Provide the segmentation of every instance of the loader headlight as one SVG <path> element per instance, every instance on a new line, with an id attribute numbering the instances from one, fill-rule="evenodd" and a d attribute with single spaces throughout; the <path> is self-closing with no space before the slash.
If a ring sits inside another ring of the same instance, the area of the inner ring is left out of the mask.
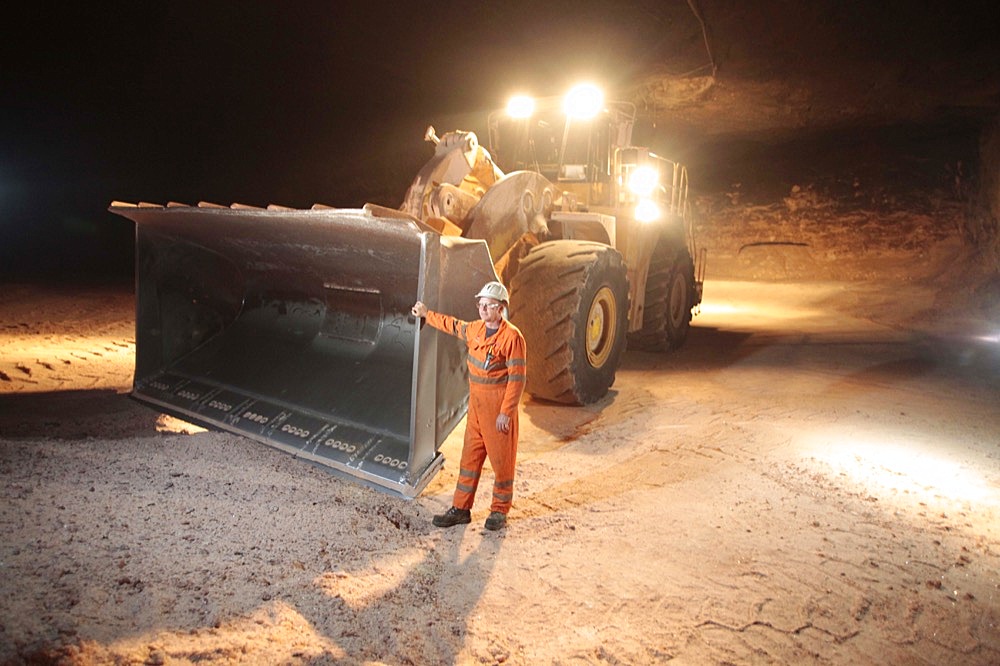
<path id="1" fill-rule="evenodd" d="M 534 113 L 535 103 L 534 99 L 526 95 L 516 95 L 509 100 L 506 109 L 507 114 L 512 118 L 519 119 L 528 118 Z"/>
<path id="2" fill-rule="evenodd" d="M 587 83 L 575 86 L 567 94 L 564 100 L 564 111 L 569 118 L 582 119 L 588 119 L 594 117 L 603 108 L 604 98 L 602 91 L 595 85 Z"/>
<path id="3" fill-rule="evenodd" d="M 650 199 L 642 199 L 637 205 L 635 209 L 635 217 L 639 222 L 648 223 L 653 222 L 659 219 L 661 215 L 660 207 Z"/>
<path id="4" fill-rule="evenodd" d="M 659 183 L 659 175 L 657 170 L 649 166 L 641 166 L 633 170 L 629 177 L 627 185 L 629 191 L 641 197 L 646 198 L 650 197 Z"/>

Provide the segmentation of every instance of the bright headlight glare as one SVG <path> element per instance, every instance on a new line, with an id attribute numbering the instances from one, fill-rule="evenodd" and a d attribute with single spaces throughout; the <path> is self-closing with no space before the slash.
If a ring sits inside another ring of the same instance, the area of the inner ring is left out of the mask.
<path id="1" fill-rule="evenodd" d="M 642 199 L 637 205 L 635 209 L 635 218 L 640 222 L 647 223 L 655 221 L 661 216 L 660 210 L 656 203 L 648 199 Z"/>
<path id="2" fill-rule="evenodd" d="M 658 173 L 653 167 L 645 166 L 638 167 L 630 174 L 627 185 L 629 190 L 640 197 L 649 197 L 657 186 L 659 179 Z"/>
<path id="3" fill-rule="evenodd" d="M 568 117 L 579 119 L 588 119 L 598 115 L 604 104 L 603 94 L 599 88 L 592 84 L 579 84 L 568 92 L 564 101 L 564 110 Z"/>
<path id="4" fill-rule="evenodd" d="M 529 117 L 534 113 L 535 102 L 532 97 L 525 95 L 516 95 L 509 100 L 506 109 L 507 114 L 512 118 L 520 119 Z"/>

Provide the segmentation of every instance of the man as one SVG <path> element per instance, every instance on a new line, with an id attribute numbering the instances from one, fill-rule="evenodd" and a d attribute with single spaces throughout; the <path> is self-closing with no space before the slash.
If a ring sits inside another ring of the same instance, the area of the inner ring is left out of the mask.
<path id="1" fill-rule="evenodd" d="M 509 298 L 507 289 L 500 282 L 489 282 L 477 294 L 480 321 L 468 322 L 430 310 L 418 300 L 411 310 L 414 316 L 423 318 L 433 327 L 462 339 L 467 343 L 470 390 L 466 428 L 458 478 L 452 506 L 448 511 L 433 518 L 433 524 L 439 528 L 471 523 L 471 510 L 485 458 L 489 458 L 495 477 L 490 514 L 485 523 L 486 530 L 498 530 L 504 527 L 512 502 L 518 431 L 518 406 L 526 382 L 525 343 L 522 333 L 505 318 Z"/>

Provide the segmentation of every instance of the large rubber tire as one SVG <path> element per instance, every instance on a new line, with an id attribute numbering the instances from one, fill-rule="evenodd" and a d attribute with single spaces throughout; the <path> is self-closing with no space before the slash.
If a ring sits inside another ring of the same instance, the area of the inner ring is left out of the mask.
<path id="1" fill-rule="evenodd" d="M 533 248 L 521 262 L 518 272 L 511 281 L 511 320 L 524 333 L 527 349 L 527 392 L 534 397 L 566 404 L 588 404 L 603 397 L 613 383 L 627 338 L 628 284 L 625 265 L 619 252 L 607 245 L 584 241 L 557 240 L 541 244 Z"/>
<path id="2" fill-rule="evenodd" d="M 681 347 L 686 340 L 689 331 L 694 301 L 694 274 L 693 263 L 686 248 L 664 235 L 659 239 L 651 260 L 646 284 L 642 328 L 629 336 L 630 348 L 648 351 L 670 351 Z"/>

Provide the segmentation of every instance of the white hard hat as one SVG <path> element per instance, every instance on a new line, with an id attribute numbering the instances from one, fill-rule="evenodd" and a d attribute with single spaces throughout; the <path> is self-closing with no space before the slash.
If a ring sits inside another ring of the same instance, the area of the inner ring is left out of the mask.
<path id="1" fill-rule="evenodd" d="M 496 281 L 492 281 L 484 285 L 480 291 L 476 296 L 476 298 L 491 298 L 499 301 L 508 302 L 509 300 L 509 296 L 507 288 L 501 283 Z"/>

